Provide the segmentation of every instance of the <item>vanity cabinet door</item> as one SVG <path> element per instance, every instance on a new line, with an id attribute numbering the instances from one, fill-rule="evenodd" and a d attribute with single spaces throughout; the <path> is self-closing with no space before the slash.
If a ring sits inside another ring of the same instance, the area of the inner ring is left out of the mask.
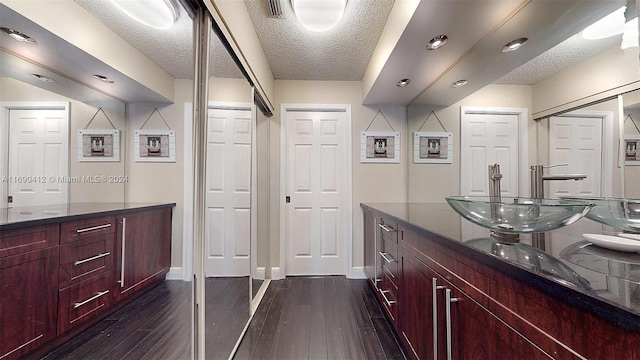
<path id="1" fill-rule="evenodd" d="M 444 308 L 444 316 L 445 330 L 441 335 L 445 340 L 445 354 L 447 359 L 549 359 L 553 358 L 518 332 L 480 305 L 473 299 L 453 286 L 449 286 L 437 297 Z"/>
<path id="2" fill-rule="evenodd" d="M 134 212 L 118 216 L 116 220 L 117 224 L 116 257 L 115 276 L 116 277 L 115 294 L 120 299 L 128 297 L 147 286 L 163 279 L 170 266 L 171 228 L 171 208 Z"/>
<path id="3" fill-rule="evenodd" d="M 4 360 L 20 358 L 56 336 L 56 328 L 58 293 L 58 269 L 59 247 L 53 247 L 22 254 L 0 258 L 0 358 Z"/>

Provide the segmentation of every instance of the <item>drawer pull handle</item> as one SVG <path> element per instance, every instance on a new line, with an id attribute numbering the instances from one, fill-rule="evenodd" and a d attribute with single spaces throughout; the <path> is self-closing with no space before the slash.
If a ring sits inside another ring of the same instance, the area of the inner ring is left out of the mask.
<path id="1" fill-rule="evenodd" d="M 107 253 L 102 253 L 98 255 L 88 258 L 81 260 L 76 261 L 75 260 L 74 265 L 78 265 L 95 260 L 105 257 L 111 254 L 110 252 L 105 252 Z"/>
<path id="2" fill-rule="evenodd" d="M 379 253 L 384 259 L 387 263 L 393 263 L 397 261 L 391 257 L 391 259 L 386 256 L 390 256 L 390 254 L 385 252 L 379 252 Z"/>
<path id="3" fill-rule="evenodd" d="M 98 230 L 106 228 L 111 227 L 111 223 L 107 224 L 85 228 L 76 230 L 76 231 L 78 234 L 91 231 Z"/>
<path id="4" fill-rule="evenodd" d="M 104 290 L 106 291 L 99 292 L 94 296 L 88 299 L 78 303 L 74 303 L 74 309 L 76 309 L 86 304 L 103 296 L 110 292 L 108 291 L 110 290 Z"/>
<path id="5" fill-rule="evenodd" d="M 389 290 L 385 290 L 379 289 L 380 292 L 385 301 L 389 307 L 390 307 L 397 302 L 394 300 L 390 300 L 386 297 L 386 293 L 390 292 Z"/>
<path id="6" fill-rule="evenodd" d="M 451 309 L 451 304 L 459 301 L 459 299 L 451 296 L 451 289 L 445 289 L 445 305 L 446 327 L 446 337 L 447 355 L 447 359 L 450 360 L 452 359 L 452 330 Z"/>
<path id="7" fill-rule="evenodd" d="M 387 225 L 382 224 L 378 224 L 378 226 L 387 232 L 390 233 L 393 231 L 394 231 L 394 229 L 386 226 Z"/>

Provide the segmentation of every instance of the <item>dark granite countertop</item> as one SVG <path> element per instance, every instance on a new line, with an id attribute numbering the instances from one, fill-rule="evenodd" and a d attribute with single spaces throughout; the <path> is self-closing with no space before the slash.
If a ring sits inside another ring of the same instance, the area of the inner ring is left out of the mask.
<path id="1" fill-rule="evenodd" d="M 54 205 L 27 207 L 22 207 L 4 208 L 0 209 L 0 231 L 32 226 L 44 225 L 64 221 L 79 220 L 97 215 L 113 215 L 146 209 L 150 209 L 168 207 L 174 207 L 176 203 L 121 203 L 77 203 Z"/>
<path id="2" fill-rule="evenodd" d="M 526 254 L 527 259 L 533 254 L 544 257 L 546 266 L 533 266 L 522 257 L 514 256 L 507 258 L 502 254 L 492 253 L 491 248 L 495 249 L 495 241 L 489 238 L 487 230 L 464 219 L 445 203 L 369 203 L 360 205 L 364 208 L 388 215 L 411 230 L 430 238 L 457 252 L 473 258 L 478 261 L 560 300 L 570 304 L 584 311 L 588 311 L 630 331 L 640 332 L 640 283 L 637 279 L 640 275 L 640 253 L 625 253 L 599 248 L 586 242 L 580 234 L 571 234 L 571 227 L 579 223 L 550 232 L 550 248 L 544 252 L 531 246 L 527 236 L 522 236 L 518 251 Z M 567 250 L 571 250 L 572 256 L 567 256 Z M 553 266 L 550 272 L 548 263 Z M 583 218 L 579 221 L 590 221 Z"/>

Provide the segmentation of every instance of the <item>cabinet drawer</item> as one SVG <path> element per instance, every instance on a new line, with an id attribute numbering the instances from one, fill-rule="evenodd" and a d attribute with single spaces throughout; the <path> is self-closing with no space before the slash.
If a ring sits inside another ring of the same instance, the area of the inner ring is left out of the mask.
<path id="1" fill-rule="evenodd" d="M 384 219 L 385 218 L 380 218 L 378 225 L 380 232 L 382 236 L 382 239 L 391 241 L 397 243 L 398 238 L 397 233 L 397 224 Z"/>
<path id="2" fill-rule="evenodd" d="M 115 216 L 108 216 L 104 217 L 100 217 L 63 223 L 62 223 L 60 232 L 61 236 L 60 242 L 62 244 L 96 236 L 100 234 L 114 234 L 116 229 L 115 222 Z"/>
<path id="3" fill-rule="evenodd" d="M 390 240 L 383 240 L 380 245 L 380 253 L 379 251 L 380 260 L 379 260 L 383 270 L 389 273 L 392 280 L 397 284 L 396 279 L 398 275 L 398 245 Z"/>
<path id="4" fill-rule="evenodd" d="M 82 281 L 106 271 L 112 270 L 114 261 L 113 257 L 115 233 L 99 233 L 98 235 L 73 242 L 61 245 L 60 250 L 60 266 L 59 275 L 60 289 Z"/>
<path id="5" fill-rule="evenodd" d="M 12 230 L 0 230 L 0 258 L 55 246 L 59 244 L 59 224 L 37 226 Z"/>
<path id="6" fill-rule="evenodd" d="M 101 314 L 110 306 L 112 299 L 111 287 L 112 285 L 112 272 L 106 272 L 77 284 L 71 286 L 59 291 L 59 309 L 58 332 L 59 335 L 84 322 L 92 319 Z"/>
<path id="7" fill-rule="evenodd" d="M 397 304 L 398 293 L 398 289 L 396 285 L 392 280 L 388 273 L 385 271 L 383 274 L 382 281 L 378 287 L 379 297 L 381 301 L 382 305 L 390 319 L 395 328 L 397 328 L 398 315 Z"/>

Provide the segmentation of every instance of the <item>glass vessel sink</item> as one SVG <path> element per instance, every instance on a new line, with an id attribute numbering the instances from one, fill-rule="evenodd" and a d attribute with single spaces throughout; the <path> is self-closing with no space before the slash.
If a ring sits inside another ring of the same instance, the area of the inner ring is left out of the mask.
<path id="1" fill-rule="evenodd" d="M 504 233 L 538 233 L 552 230 L 572 224 L 587 214 L 594 205 L 584 201 L 576 201 L 552 199 L 537 199 L 510 197 L 503 197 L 498 201 L 488 196 L 447 196 L 446 200 L 453 209 L 466 219 L 485 228 Z"/>
<path id="2" fill-rule="evenodd" d="M 561 200 L 569 202 L 582 201 L 594 204 L 594 207 L 585 217 L 594 221 L 626 231 L 640 233 L 640 199 L 611 198 L 593 198 L 571 197 L 562 197 Z"/>

